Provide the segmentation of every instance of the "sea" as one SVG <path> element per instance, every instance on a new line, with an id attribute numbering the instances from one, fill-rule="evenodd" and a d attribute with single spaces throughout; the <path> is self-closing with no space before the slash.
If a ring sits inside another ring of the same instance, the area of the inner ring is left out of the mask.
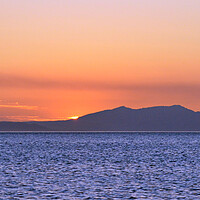
<path id="1" fill-rule="evenodd" d="M 140 199 L 189 199 L 191 200 L 200 199 L 200 132 L 20 132 L 13 132 L 7 133 L 0 133 L 0 200 L 9 199 L 15 200 L 28 199 L 36 199 L 43 200 L 53 199 L 76 200 L 103 199 L 107 200 Z"/>

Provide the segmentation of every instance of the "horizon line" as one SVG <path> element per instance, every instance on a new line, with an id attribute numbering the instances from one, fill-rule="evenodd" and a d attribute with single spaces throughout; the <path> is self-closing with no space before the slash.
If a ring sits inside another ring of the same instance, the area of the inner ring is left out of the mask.
<path id="1" fill-rule="evenodd" d="M 167 107 L 169 108 L 172 107 L 178 106 L 194 112 L 197 113 L 200 111 L 195 111 L 186 107 L 181 105 L 182 104 L 171 104 L 173 105 L 168 105 L 152 106 L 147 107 L 133 108 L 125 106 L 124 105 L 115 107 L 110 109 L 109 108 L 107 109 L 102 110 L 94 112 L 93 112 L 80 116 L 76 119 L 71 119 L 68 117 L 65 118 L 67 119 L 43 119 L 45 120 L 41 119 L 29 121 L 0 121 L 0 123 L 28 123 L 45 122 L 59 122 L 68 121 L 77 120 L 85 116 L 90 115 L 101 112 L 107 111 L 111 111 L 117 109 L 123 108 L 133 110 L 139 110 L 152 108 Z"/>

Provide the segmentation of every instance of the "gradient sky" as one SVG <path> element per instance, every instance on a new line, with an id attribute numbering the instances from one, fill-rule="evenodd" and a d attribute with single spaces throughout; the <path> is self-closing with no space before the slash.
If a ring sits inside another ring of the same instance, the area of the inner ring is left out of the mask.
<path id="1" fill-rule="evenodd" d="M 12 121 L 43 120 L 66 119 L 71 116 L 80 116 L 88 113 L 123 105 L 135 108 L 159 105 L 166 105 L 179 104 L 195 110 L 200 110 L 200 36 L 200 0 L 194 0 L 16 0 L 0 0 L 0 7 L 0 120 Z"/>

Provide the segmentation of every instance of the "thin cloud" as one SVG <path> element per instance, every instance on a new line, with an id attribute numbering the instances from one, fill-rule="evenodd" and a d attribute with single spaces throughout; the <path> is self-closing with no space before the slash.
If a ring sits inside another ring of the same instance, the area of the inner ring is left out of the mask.
<path id="1" fill-rule="evenodd" d="M 0 116 L 0 121 L 8 121 L 13 122 L 11 121 L 16 122 L 32 121 L 36 121 L 36 120 L 39 116 L 34 115 L 30 115 L 22 116 L 16 115 L 18 116 Z"/>
<path id="2" fill-rule="evenodd" d="M 174 93 L 195 93 L 195 94 L 199 93 L 200 89 L 200 84 L 187 84 L 179 83 L 147 84 L 122 83 L 116 82 L 106 82 L 94 81 L 66 80 L 53 80 L 34 78 L 30 78 L 10 75 L 0 74 L 0 88 L 8 88 L 35 89 L 39 89 L 46 90 L 51 89 L 74 90 L 101 90 L 124 91 L 140 91 L 157 92 L 161 93 L 165 92 Z"/>
<path id="3" fill-rule="evenodd" d="M 2 104 L 4 105 L 0 105 L 0 108 L 13 108 L 17 109 L 30 110 L 38 110 L 38 107 L 37 106 L 33 106 L 21 105 L 16 104 L 18 105 L 6 105 Z"/>
<path id="4" fill-rule="evenodd" d="M 42 121 L 40 122 L 47 121 L 64 121 L 70 119 L 66 117 L 67 118 L 43 118 L 37 115 L 12 115 L 8 116 L 4 115 L 6 116 L 2 115 L 4 116 L 0 116 L 0 121 L 4 121 L 17 122 L 27 122 Z"/>

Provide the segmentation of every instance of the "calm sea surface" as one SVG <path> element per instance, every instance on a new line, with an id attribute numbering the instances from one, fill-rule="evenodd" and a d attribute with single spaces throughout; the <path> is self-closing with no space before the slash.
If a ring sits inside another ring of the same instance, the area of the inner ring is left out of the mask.
<path id="1" fill-rule="evenodd" d="M 0 199 L 64 199 L 68 200 L 85 199 L 192 199 L 190 200 L 200 199 L 200 133 L 83 133 L 85 134 L 76 133 L 0 133 Z"/>

